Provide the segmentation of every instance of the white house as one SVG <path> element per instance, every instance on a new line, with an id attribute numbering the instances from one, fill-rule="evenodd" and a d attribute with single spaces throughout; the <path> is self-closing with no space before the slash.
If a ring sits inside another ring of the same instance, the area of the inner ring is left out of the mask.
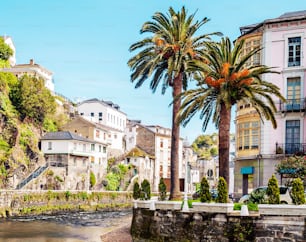
<path id="1" fill-rule="evenodd" d="M 62 131 L 60 132 L 50 132 L 44 135 L 41 139 L 41 150 L 44 154 L 48 166 L 52 167 L 63 168 L 65 172 L 65 189 L 79 189 L 75 185 L 85 180 L 85 186 L 79 187 L 81 189 L 88 189 L 89 183 L 89 173 L 90 171 L 94 173 L 97 179 L 102 178 L 103 173 L 105 172 L 105 167 L 101 164 L 94 161 L 99 159 L 96 157 L 104 157 L 103 149 L 97 149 L 94 147 L 99 147 L 100 143 L 75 134 L 68 131 Z M 93 156 L 97 159 L 92 159 Z"/>
<path id="2" fill-rule="evenodd" d="M 122 154 L 124 150 L 124 145 L 123 141 L 124 137 L 124 132 L 126 125 L 127 115 L 121 111 L 119 106 L 109 101 L 105 101 L 101 100 L 95 98 L 78 103 L 77 108 L 79 115 L 89 120 L 103 125 L 108 128 L 109 132 L 109 139 L 112 141 L 110 146 L 111 152 L 110 156 L 118 156 Z"/>

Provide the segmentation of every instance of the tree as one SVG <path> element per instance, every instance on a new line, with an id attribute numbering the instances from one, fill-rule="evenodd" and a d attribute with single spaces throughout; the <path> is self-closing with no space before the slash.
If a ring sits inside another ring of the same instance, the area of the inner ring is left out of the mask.
<path id="1" fill-rule="evenodd" d="M 231 109 L 237 102 L 242 101 L 250 103 L 257 112 L 263 122 L 263 117 L 272 122 L 274 129 L 277 125 L 274 115 L 276 108 L 271 96 L 275 96 L 283 101 L 285 101 L 277 86 L 273 84 L 263 80 L 263 74 L 273 73 L 277 73 L 270 68 L 264 65 L 254 65 L 248 68 L 245 67 L 246 62 L 254 55 L 262 49 L 257 48 L 243 56 L 241 54 L 244 40 L 236 41 L 233 48 L 229 38 L 225 37 L 219 43 L 205 43 L 207 51 L 202 53 L 202 57 L 206 60 L 205 62 L 197 60 L 189 65 L 192 70 L 197 73 L 196 77 L 198 81 L 198 87 L 194 89 L 186 91 L 180 95 L 183 102 L 177 120 L 179 122 L 186 126 L 191 119 L 196 113 L 200 112 L 200 119 L 203 119 L 202 129 L 205 131 L 208 123 L 212 120 L 219 129 L 219 173 L 220 177 L 224 177 L 227 183 L 229 182 L 229 157 L 230 135 Z"/>
<path id="2" fill-rule="evenodd" d="M 90 173 L 90 188 L 93 188 L 96 184 L 96 179 L 95 175 L 91 170 Z"/>
<path id="3" fill-rule="evenodd" d="M 137 180 L 134 184 L 133 189 L 133 198 L 136 200 L 140 198 L 141 190 L 138 182 Z"/>
<path id="4" fill-rule="evenodd" d="M 222 177 L 220 177 L 218 183 L 217 189 L 218 191 L 218 195 L 216 201 L 220 203 L 227 203 L 228 197 L 228 193 L 227 184 L 226 180 Z"/>
<path id="5" fill-rule="evenodd" d="M 20 80 L 18 84 L 11 90 L 10 94 L 10 98 L 18 111 L 20 112 L 22 120 L 26 118 L 31 120 L 40 125 L 43 124 L 45 117 L 54 114 L 56 107 L 55 99 L 50 92 L 44 85 L 44 80 L 32 76 L 24 75 Z"/>
<path id="6" fill-rule="evenodd" d="M 144 179 L 141 184 L 141 188 L 140 199 L 143 200 L 150 200 L 151 196 L 151 190 L 149 181 L 146 179 Z"/>
<path id="7" fill-rule="evenodd" d="M 212 199 L 209 188 L 209 184 L 206 178 L 207 177 L 203 177 L 201 181 L 200 188 L 200 201 L 203 202 L 210 202 Z"/>
<path id="8" fill-rule="evenodd" d="M 268 197 L 268 203 L 271 204 L 279 204 L 280 202 L 280 192 L 277 179 L 276 178 L 274 174 L 273 174 L 271 178 L 270 178 L 268 182 L 267 193 L 266 193 Z"/>
<path id="9" fill-rule="evenodd" d="M 159 187 L 159 199 L 162 201 L 166 200 L 167 192 L 167 188 L 163 178 L 160 178 Z"/>
<path id="10" fill-rule="evenodd" d="M 1 36 L 0 39 L 0 67 L 8 67 L 9 65 L 8 61 L 9 59 L 13 54 L 13 50 L 5 43 L 3 38 Z"/>
<path id="11" fill-rule="evenodd" d="M 303 182 L 300 178 L 297 178 L 293 180 L 292 185 L 291 195 L 293 203 L 297 205 L 304 204 L 305 204 L 305 198 Z"/>
<path id="12" fill-rule="evenodd" d="M 165 94 L 167 88 L 172 87 L 172 95 L 174 100 L 172 104 L 172 124 L 171 147 L 171 177 L 170 200 L 181 197 L 179 186 L 179 157 L 178 153 L 179 149 L 180 132 L 179 125 L 175 120 L 181 104 L 180 99 L 174 99 L 184 90 L 186 90 L 188 81 L 191 77 L 191 73 L 187 71 L 187 65 L 189 61 L 196 58 L 201 59 L 201 53 L 203 49 L 203 43 L 209 40 L 210 34 L 206 34 L 195 37 L 195 33 L 199 30 L 199 28 L 209 21 L 206 17 L 199 21 L 194 21 L 195 14 L 187 16 L 187 12 L 183 6 L 181 11 L 176 12 L 170 7 L 167 15 L 157 11 L 152 17 L 153 21 L 149 21 L 144 23 L 140 31 L 142 33 L 148 33 L 152 35 L 130 46 L 130 51 L 139 51 L 136 55 L 129 59 L 128 64 L 132 72 L 131 77 L 131 81 L 136 83 L 134 88 L 139 88 L 147 79 L 151 79 L 150 87 L 154 93 L 161 84 L 162 88 L 162 94 Z"/>

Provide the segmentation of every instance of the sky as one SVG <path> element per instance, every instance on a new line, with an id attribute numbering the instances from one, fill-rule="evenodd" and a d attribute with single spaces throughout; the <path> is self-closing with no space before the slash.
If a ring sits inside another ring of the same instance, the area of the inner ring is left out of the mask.
<path id="1" fill-rule="evenodd" d="M 16 50 L 16 58 L 17 64 L 28 63 L 31 58 L 38 64 L 53 72 L 55 91 L 74 101 L 96 98 L 113 102 L 119 105 L 121 111 L 127 114 L 128 119 L 134 119 L 141 120 L 144 125 L 159 125 L 171 129 L 172 112 L 171 101 L 171 88 L 167 89 L 166 94 L 162 96 L 160 88 L 154 94 L 149 88 L 150 79 L 144 83 L 142 87 L 135 89 L 130 80 L 131 71 L 127 65 L 127 61 L 136 53 L 130 53 L 129 48 L 132 44 L 144 38 L 139 32 L 143 23 L 150 20 L 155 12 L 167 13 L 170 6 L 177 11 L 184 5 L 189 15 L 196 12 L 195 19 L 199 20 L 206 17 L 211 20 L 197 32 L 197 35 L 219 31 L 234 41 L 240 34 L 239 27 L 261 22 L 267 19 L 275 18 L 287 12 L 306 10 L 306 0 L 259 0 L 255 1 L 235 0 L 217 0 L 213 1 L 203 0 L 80 0 L 2 0 L 1 6 L 0 36 L 6 35 L 12 37 Z M 191 142 L 200 134 L 211 134 L 217 131 L 211 122 L 205 132 L 202 131 L 202 121 L 196 115 L 187 126 L 181 128 L 181 137 L 186 138 Z M 235 130 L 234 119 L 231 125 L 231 133 Z M 234 109 L 231 116 L 235 115 Z"/>

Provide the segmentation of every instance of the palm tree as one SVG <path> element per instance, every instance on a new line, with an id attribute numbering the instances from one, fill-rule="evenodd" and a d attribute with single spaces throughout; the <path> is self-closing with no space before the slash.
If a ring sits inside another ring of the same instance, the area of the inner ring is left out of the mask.
<path id="1" fill-rule="evenodd" d="M 256 65 L 246 68 L 246 62 L 254 55 L 262 49 L 256 48 L 244 56 L 241 53 L 244 41 L 236 41 L 233 48 L 229 38 L 222 38 L 221 43 L 206 43 L 207 52 L 203 52 L 202 57 L 207 61 L 194 61 L 189 65 L 193 72 L 197 72 L 198 87 L 192 90 L 187 91 L 181 94 L 182 103 L 181 108 L 177 117 L 177 122 L 186 126 L 191 119 L 196 113 L 200 112 L 200 119 L 203 119 L 202 129 L 205 131 L 210 120 L 214 122 L 219 130 L 219 175 L 225 179 L 228 184 L 229 180 L 229 156 L 230 134 L 231 108 L 238 102 L 241 101 L 249 103 L 254 107 L 261 119 L 270 120 L 275 129 L 277 125 L 274 114 L 277 110 L 271 96 L 285 100 L 281 94 L 278 87 L 271 83 L 263 80 L 263 74 L 272 73 L 277 73 L 270 68 L 264 65 Z"/>
<path id="2" fill-rule="evenodd" d="M 201 59 L 201 54 L 203 51 L 203 44 L 210 39 L 210 35 L 221 33 L 216 33 L 206 34 L 195 37 L 195 33 L 199 30 L 199 28 L 210 20 L 204 17 L 201 21 L 194 21 L 195 13 L 188 16 L 183 6 L 181 11 L 176 12 L 170 7 L 167 15 L 156 11 L 152 18 L 154 20 L 143 23 L 140 33 L 149 33 L 152 35 L 142 40 L 131 45 L 129 51 L 139 50 L 140 51 L 127 62 L 132 72 L 130 81 L 135 82 L 135 88 L 139 87 L 148 79 L 150 79 L 150 87 L 154 93 L 161 84 L 161 93 L 164 94 L 167 88 L 171 86 L 173 98 L 182 93 L 182 89 L 187 90 L 187 83 L 192 73 L 187 72 L 187 65 L 189 61 L 197 58 Z M 171 180 L 170 199 L 174 199 L 181 196 L 179 188 L 179 157 L 178 152 L 179 148 L 180 130 L 179 124 L 174 122 L 181 105 L 180 99 L 175 99 L 173 103 L 172 116 L 171 156 Z"/>

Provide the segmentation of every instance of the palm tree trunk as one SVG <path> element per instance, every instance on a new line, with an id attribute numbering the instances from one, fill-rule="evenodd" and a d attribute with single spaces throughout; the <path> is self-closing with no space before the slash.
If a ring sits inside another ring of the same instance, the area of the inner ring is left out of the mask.
<path id="1" fill-rule="evenodd" d="M 179 111 L 181 104 L 181 100 L 179 99 L 175 99 L 182 91 L 182 74 L 180 74 L 174 79 L 173 86 L 173 97 L 174 103 L 173 101 L 172 118 L 172 125 L 171 146 L 171 179 L 170 196 L 170 200 L 173 200 L 181 198 L 180 186 L 179 179 L 179 147 L 180 131 L 180 127 L 178 123 L 176 121 L 176 117 Z"/>
<path id="2" fill-rule="evenodd" d="M 229 158 L 230 138 L 230 132 L 231 112 L 231 107 L 229 108 L 228 109 L 223 101 L 221 104 L 220 116 L 219 131 L 219 176 L 224 178 L 227 183 L 228 186 L 229 183 Z"/>

